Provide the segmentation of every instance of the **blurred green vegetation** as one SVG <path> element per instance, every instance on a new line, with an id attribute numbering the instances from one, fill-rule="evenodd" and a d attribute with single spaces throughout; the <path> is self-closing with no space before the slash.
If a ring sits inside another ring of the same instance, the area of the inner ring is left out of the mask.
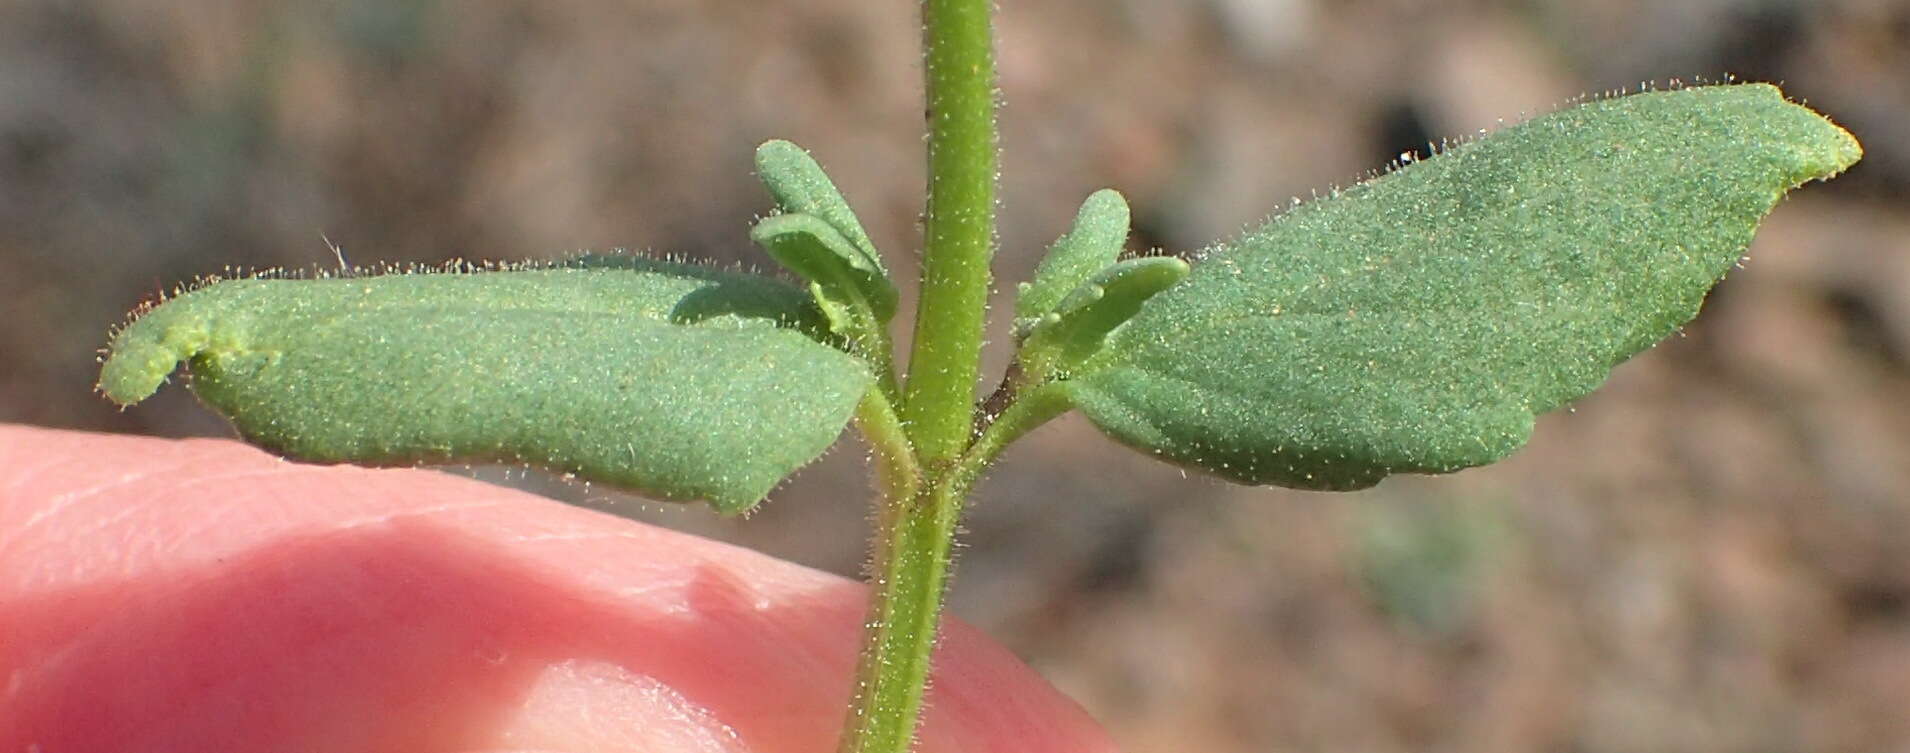
<path id="1" fill-rule="evenodd" d="M 1511 535 L 1501 505 L 1487 502 L 1433 499 L 1429 500 L 1385 500 L 1363 505 L 1356 530 L 1349 535 L 1358 543 L 1353 568 L 1373 603 L 1404 629 L 1432 638 L 1449 636 L 1470 626 L 1476 618 L 1476 602 L 1484 593 Z"/>

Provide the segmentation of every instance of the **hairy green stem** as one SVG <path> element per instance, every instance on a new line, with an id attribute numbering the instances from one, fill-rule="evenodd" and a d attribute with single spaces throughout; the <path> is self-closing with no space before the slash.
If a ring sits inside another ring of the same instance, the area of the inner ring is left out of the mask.
<path id="1" fill-rule="evenodd" d="M 880 493 L 869 574 L 874 590 L 854 696 L 839 749 L 843 753 L 906 753 L 912 747 L 937 636 L 954 535 L 970 486 L 1004 441 L 979 456 L 973 455 L 976 387 L 995 233 L 996 129 L 990 0 L 923 0 L 929 169 L 921 291 L 908 376 L 898 416 L 891 398 L 865 399 L 858 421 L 880 457 L 876 471 Z"/>
<path id="2" fill-rule="evenodd" d="M 990 0 L 923 0 L 926 102 L 928 121 L 928 195 L 926 207 L 922 283 L 903 411 L 922 461 L 933 467 L 959 456 L 969 441 L 994 240 L 997 144 Z"/>
<path id="3" fill-rule="evenodd" d="M 877 475 L 881 492 L 870 574 L 875 590 L 868 621 L 869 631 L 859 663 L 856 688 L 840 749 L 841 753 L 905 753 L 911 748 L 938 633 L 941 604 L 952 562 L 949 554 L 968 492 L 984 470 L 1009 443 L 1070 408 L 1065 394 L 1055 385 L 1046 385 L 1021 396 L 988 423 L 974 443 L 941 474 L 924 480 L 911 455 L 906 462 L 893 462 L 898 427 L 882 400 L 865 399 L 858 421 L 882 460 Z"/>
<path id="4" fill-rule="evenodd" d="M 875 475 L 884 500 L 913 498 L 923 483 L 921 468 L 917 462 L 901 419 L 894 409 L 889 393 L 878 386 L 866 393 L 858 405 L 856 415 L 857 426 L 869 445 L 876 460 Z"/>
<path id="5" fill-rule="evenodd" d="M 894 367 L 893 344 L 887 325 L 872 318 L 858 322 L 856 328 L 858 333 L 851 351 L 866 361 L 876 376 L 876 388 L 882 393 L 883 407 L 895 421 L 898 430 L 905 428 L 896 407 L 901 405 L 902 395 Z M 860 311 L 869 311 L 868 305 L 863 301 Z"/>
<path id="6" fill-rule="evenodd" d="M 976 440 L 955 466 L 955 475 L 965 475 L 964 484 L 970 484 L 1011 443 L 1036 428 L 1072 409 L 1073 405 L 1062 383 L 1046 383 L 1010 393 L 1008 405 L 997 414 L 983 417 L 985 423 Z"/>
<path id="7" fill-rule="evenodd" d="M 945 475 L 910 497 L 886 498 L 879 512 L 871 576 L 875 590 L 868 623 L 870 630 L 860 662 L 856 692 L 839 749 L 840 753 L 907 753 L 913 740 L 937 638 L 941 604 L 950 565 L 950 550 L 968 487 Z"/>

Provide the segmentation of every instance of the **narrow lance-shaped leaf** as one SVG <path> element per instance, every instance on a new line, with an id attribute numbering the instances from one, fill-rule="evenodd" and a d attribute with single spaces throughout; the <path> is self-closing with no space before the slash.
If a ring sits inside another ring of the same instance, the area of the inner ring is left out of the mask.
<path id="1" fill-rule="evenodd" d="M 751 238 L 782 265 L 808 281 L 814 301 L 827 318 L 831 331 L 852 338 L 865 338 L 881 327 L 893 310 L 894 300 L 890 299 L 885 310 L 867 298 L 867 289 L 858 271 L 843 261 L 858 251 L 830 224 L 808 213 L 790 213 L 764 218 L 751 229 Z M 868 346 L 879 347 L 881 343 L 869 341 Z"/>
<path id="2" fill-rule="evenodd" d="M 1092 194 L 1084 201 L 1070 229 L 1053 244 L 1037 268 L 1033 281 L 1020 283 L 1016 304 L 1017 330 L 1025 334 L 1042 316 L 1054 312 L 1065 298 L 1100 272 L 1115 264 L 1121 254 L 1130 229 L 1130 210 L 1123 196 L 1112 189 L 1103 189 Z"/>
<path id="3" fill-rule="evenodd" d="M 857 359 L 811 340 L 796 328 L 821 329 L 803 292 L 766 278 L 676 264 L 615 257 L 581 264 L 468 274 L 434 273 L 309 280 L 249 279 L 215 283 L 157 306 L 115 336 L 99 387 L 121 405 L 142 401 L 183 360 L 192 369 L 192 388 L 206 403 L 229 417 L 248 440 L 299 459 L 384 465 L 458 461 L 522 462 L 675 500 L 707 499 L 726 514 L 747 510 L 789 473 L 816 457 L 836 439 L 872 378 Z"/>
<path id="4" fill-rule="evenodd" d="M 829 251 L 829 256 L 808 259 L 791 270 L 824 287 L 853 286 L 850 290 L 823 291 L 828 297 L 840 300 L 860 299 L 867 302 L 878 324 L 886 324 L 895 312 L 898 295 L 877 250 L 850 207 L 824 171 L 806 151 L 789 141 L 773 140 L 760 145 L 755 155 L 759 175 L 784 214 L 812 216 L 834 230 L 842 242 L 822 242 L 816 249 Z M 823 263 L 837 268 L 820 277 L 812 276 Z M 790 261 L 778 254 L 778 260 L 790 265 Z M 776 233 L 787 236 L 788 227 Z M 833 321 L 839 328 L 845 322 Z"/>
<path id="5" fill-rule="evenodd" d="M 1023 368 L 1032 371 L 1039 378 L 1063 375 L 1100 350 L 1109 334 L 1137 313 L 1148 299 L 1184 279 L 1191 269 L 1185 261 L 1174 257 L 1142 257 L 1115 263 L 1091 277 L 1053 307 L 1053 311 L 1032 321 L 1020 352 Z"/>
<path id="6" fill-rule="evenodd" d="M 1736 85 L 1651 93 L 1598 101 L 1537 118 L 1307 205 L 1204 255 L 1185 282 L 1149 300 L 1066 385 L 1076 404 L 1103 430 L 1126 443 L 1237 481 L 1323 489 L 1359 489 L 1395 472 L 1445 472 L 1496 461 L 1527 442 L 1535 417 L 1595 389 L 1617 363 L 1668 335 L 1695 314 L 1709 288 L 1737 262 L 1760 218 L 1792 187 L 1841 172 L 1862 155 L 1851 135 L 1766 85 Z"/>

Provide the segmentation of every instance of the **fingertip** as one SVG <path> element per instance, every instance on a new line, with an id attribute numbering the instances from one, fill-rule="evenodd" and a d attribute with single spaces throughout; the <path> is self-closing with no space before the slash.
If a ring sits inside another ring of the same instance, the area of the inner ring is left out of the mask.
<path id="1" fill-rule="evenodd" d="M 0 706 L 13 716 L 14 730 L 0 729 L 0 746 L 67 739 L 76 749 L 245 750 L 310 748 L 314 741 L 357 741 L 334 749 L 751 751 L 765 753 L 828 750 L 842 723 L 867 592 L 862 585 L 734 547 L 443 474 L 300 465 L 228 441 L 173 441 L 0 427 L 0 554 L 0 631 L 17 639 L 0 654 Z M 951 620 L 938 655 L 919 751 L 1108 751 L 1113 747 L 1083 711 L 981 633 Z"/>

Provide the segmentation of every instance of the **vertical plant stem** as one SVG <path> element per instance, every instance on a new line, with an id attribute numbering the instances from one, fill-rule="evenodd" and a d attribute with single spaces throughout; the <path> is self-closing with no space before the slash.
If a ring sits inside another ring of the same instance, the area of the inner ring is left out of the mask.
<path id="1" fill-rule="evenodd" d="M 969 439 L 995 232 L 995 194 L 997 163 L 995 76 L 991 28 L 991 0 L 923 0 L 926 107 L 928 122 L 928 195 L 926 207 L 922 286 L 902 413 L 921 459 L 929 467 L 939 466 L 961 453 Z"/>
<path id="2" fill-rule="evenodd" d="M 942 473 L 923 486 L 900 483 L 893 469 L 878 474 L 884 496 L 879 509 L 871 575 L 875 588 L 866 641 L 858 669 L 856 692 L 839 749 L 840 753 L 907 753 L 912 743 L 936 643 L 942 599 L 951 566 L 950 550 L 967 494 L 983 470 L 1009 442 L 1069 409 L 1069 401 L 1058 389 L 1042 388 L 1031 391 L 991 422 L 980 438 Z M 871 441 L 881 445 L 880 434 L 871 434 Z"/>
<path id="3" fill-rule="evenodd" d="M 923 0 L 929 180 L 925 219 L 922 285 L 908 375 L 899 416 L 910 463 L 881 462 L 877 475 L 880 492 L 870 574 L 874 592 L 855 693 L 839 749 L 842 753 L 907 753 L 912 745 L 935 646 L 953 539 L 967 494 L 980 465 L 963 461 L 972 438 L 979 359 L 995 233 L 996 134 L 991 0 Z M 872 406 L 863 424 L 881 454 L 895 449 L 894 425 Z"/>
<path id="4" fill-rule="evenodd" d="M 907 753 L 911 748 L 936 642 L 942 598 L 950 564 L 950 549 L 969 485 L 945 478 L 934 480 L 911 498 L 888 500 L 879 515 L 871 576 L 875 587 L 867 637 L 858 672 L 858 685 L 839 749 L 840 753 Z"/>

